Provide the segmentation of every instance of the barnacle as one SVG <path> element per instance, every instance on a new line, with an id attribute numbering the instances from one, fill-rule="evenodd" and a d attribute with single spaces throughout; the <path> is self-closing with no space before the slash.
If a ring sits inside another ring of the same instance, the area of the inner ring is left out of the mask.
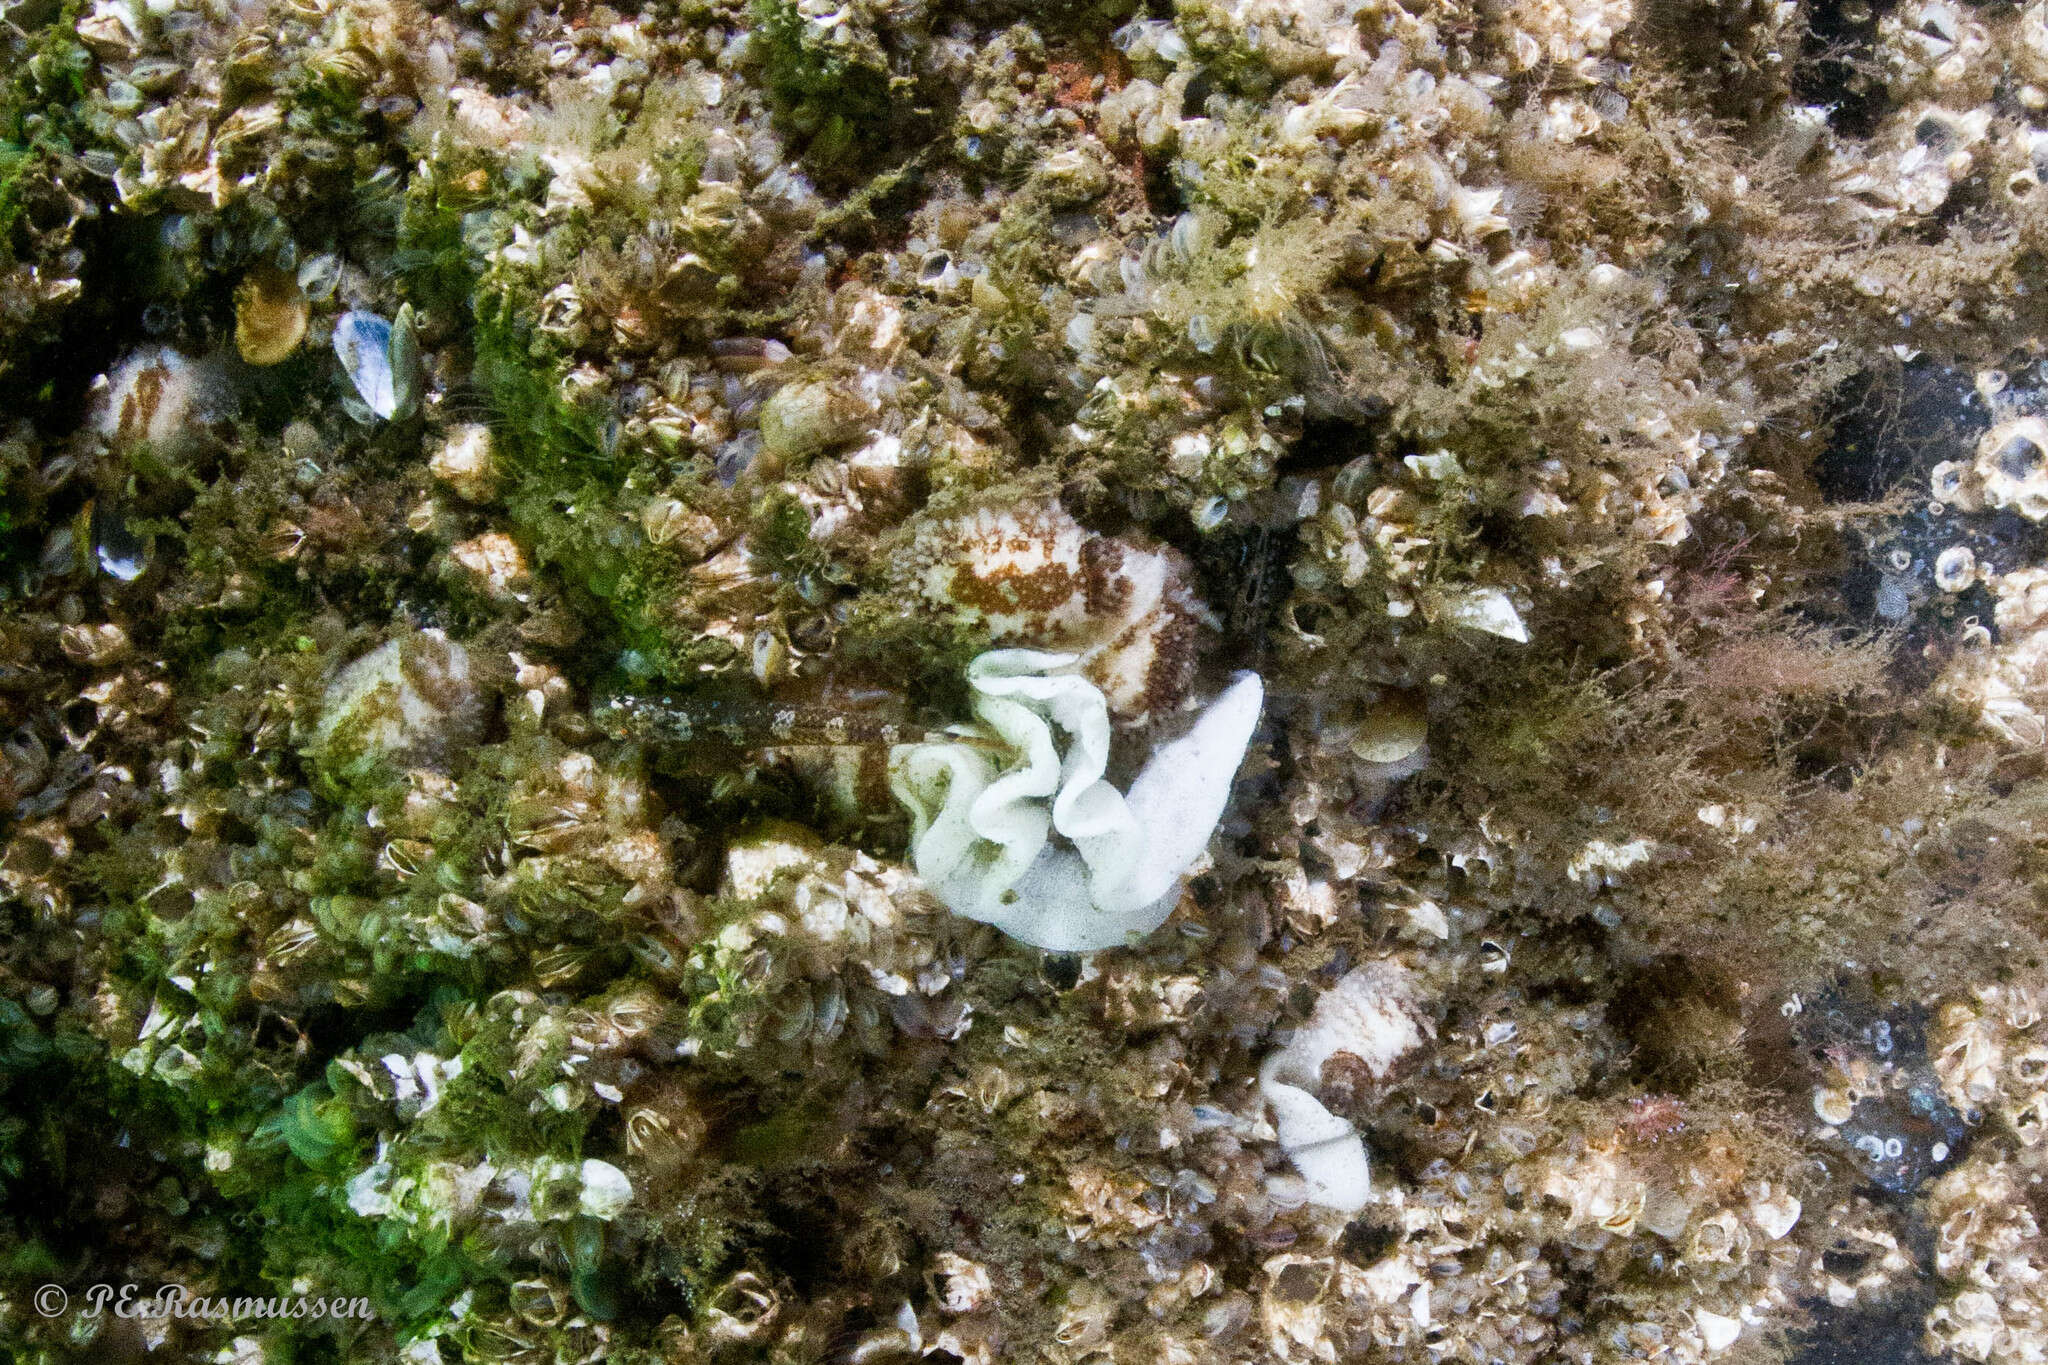
<path id="1" fill-rule="evenodd" d="M 2001 636 L 1994 644 L 1988 637 L 1966 641 L 1971 646 L 1958 654 L 1941 681 L 1942 690 L 1974 709 L 1986 727 L 2014 743 L 2033 745 L 2048 737 L 2048 720 L 2044 720 L 2044 708 L 2048 708 L 2048 571 L 2029 567 L 1995 578 L 1991 585 L 1995 598 L 1994 619 Z"/>
<path id="2" fill-rule="evenodd" d="M 403 634 L 347 665 L 327 688 L 311 747 L 325 771 L 338 781 L 362 777 L 379 764 L 439 764 L 459 756 L 477 736 L 483 720 L 483 702 L 468 650 L 437 628 Z"/>
<path id="3" fill-rule="evenodd" d="M 497 489 L 500 479 L 492 436 L 489 427 L 478 423 L 464 423 L 453 427 L 430 459 L 429 468 L 435 477 L 446 483 L 462 497 L 473 502 L 487 501 Z"/>

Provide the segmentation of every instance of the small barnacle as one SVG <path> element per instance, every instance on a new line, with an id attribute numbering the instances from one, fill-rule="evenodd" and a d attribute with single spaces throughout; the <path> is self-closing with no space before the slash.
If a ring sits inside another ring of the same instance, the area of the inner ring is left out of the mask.
<path id="1" fill-rule="evenodd" d="M 776 1324 L 782 1309 L 781 1297 L 770 1284 L 752 1271 L 741 1271 L 706 1295 L 703 1317 L 708 1332 L 714 1340 L 733 1343 L 757 1342 L 763 1340 Z"/>
<path id="2" fill-rule="evenodd" d="M 1951 546 L 1940 553 L 1935 562 L 1934 577 L 1937 587 L 1946 592 L 1961 592 L 1970 587 L 1976 578 L 1977 566 L 1974 554 L 1968 546 Z"/>
<path id="3" fill-rule="evenodd" d="M 485 716 L 479 684 L 467 650 L 436 628 L 408 633 L 384 644 L 344 668 L 326 690 L 310 751 L 331 780 L 358 780 L 380 763 L 432 766 L 447 761 L 476 740 Z"/>
<path id="4" fill-rule="evenodd" d="M 104 623 L 96 626 L 82 625 L 64 626 L 60 632 L 60 647 L 68 659 L 83 666 L 98 668 L 120 661 L 130 653 L 131 643 L 126 630 L 117 623 Z"/>
<path id="5" fill-rule="evenodd" d="M 1965 511 L 1977 510 L 1982 505 L 1970 480 L 1970 466 L 1962 462 L 1950 460 L 1937 463 L 1930 472 L 1930 489 L 1935 503 L 1945 506 L 1952 506 Z"/>
<path id="6" fill-rule="evenodd" d="M 678 553 L 692 560 L 703 560 L 730 534 L 715 520 L 670 496 L 653 499 L 641 512 L 640 522 L 650 542 L 662 546 L 673 546 Z"/>
<path id="7" fill-rule="evenodd" d="M 933 1272 L 944 1286 L 938 1298 L 947 1313 L 957 1314 L 972 1312 L 993 1301 L 994 1287 L 988 1268 L 984 1265 L 949 1251 L 937 1253 L 933 1260 Z"/>
<path id="8" fill-rule="evenodd" d="M 488 595 L 498 600 L 509 601 L 518 599 L 530 584 L 531 569 L 524 552 L 513 538 L 501 532 L 492 531 L 450 547 L 450 560 L 470 574 L 478 586 Z"/>
<path id="9" fill-rule="evenodd" d="M 478 423 L 465 423 L 453 426 L 430 460 L 429 469 L 433 476 L 448 484 L 460 497 L 472 502 L 486 502 L 496 491 L 498 476 L 493 437 L 488 427 Z"/>
<path id="10" fill-rule="evenodd" d="M 2048 420 L 2033 416 L 2015 418 L 1995 425 L 1980 439 L 1972 469 L 1984 498 L 1991 506 L 2013 510 L 2033 521 L 2048 519 Z"/>
<path id="11" fill-rule="evenodd" d="M 91 11 L 76 21 L 76 35 L 97 55 L 108 61 L 132 60 L 146 45 L 146 11 L 140 7 L 113 0 L 96 0 Z"/>
<path id="12" fill-rule="evenodd" d="M 1723 1209 L 1695 1223 L 1684 1245 L 1684 1257 L 1689 1263 L 1739 1262 L 1747 1256 L 1751 1239 L 1747 1228 L 1733 1209 Z"/>

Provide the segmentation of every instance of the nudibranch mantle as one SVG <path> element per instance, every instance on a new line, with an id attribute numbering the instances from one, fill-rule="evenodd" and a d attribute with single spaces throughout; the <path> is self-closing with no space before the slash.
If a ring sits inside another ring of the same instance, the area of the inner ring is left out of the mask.
<path id="1" fill-rule="evenodd" d="M 1100 686 L 1074 669 L 1077 655 L 1006 648 L 982 654 L 967 669 L 976 724 L 962 728 L 962 741 L 906 745 L 891 753 L 890 788 L 913 815 L 912 860 L 921 879 L 955 913 L 994 925 L 1013 937 L 1048 951 L 1089 952 L 1121 945 L 1162 925 L 1176 905 L 1181 878 L 1207 847 L 1261 713 L 1264 687 L 1257 674 L 1241 673 L 1202 712 L 1188 733 L 1157 748 L 1125 793 L 1104 780 L 1111 737 L 1110 711 Z"/>

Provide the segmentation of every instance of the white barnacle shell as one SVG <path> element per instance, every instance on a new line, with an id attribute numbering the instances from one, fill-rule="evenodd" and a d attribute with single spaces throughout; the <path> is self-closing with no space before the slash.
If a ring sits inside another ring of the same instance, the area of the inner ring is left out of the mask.
<path id="1" fill-rule="evenodd" d="M 1206 848 L 1263 705 L 1262 683 L 1246 672 L 1204 710 L 1189 733 L 1158 748 L 1124 794 L 1104 779 L 1110 743 L 1109 705 L 1096 682 L 1070 670 L 1077 656 L 1028 650 L 997 650 L 978 656 L 967 670 L 977 723 L 962 738 L 983 741 L 902 746 L 891 755 L 891 788 L 913 816 L 912 859 L 921 878 L 954 913 L 995 925 L 1013 937 L 1049 951 L 1086 952 L 1117 946 L 1158 927 L 1172 913 L 1181 877 Z M 1000 745 L 1000 764 L 984 743 Z"/>
<path id="2" fill-rule="evenodd" d="M 2048 518 L 2048 419 L 2025 415 L 1993 426 L 1980 440 L 1973 469 L 1986 500 L 1992 507 L 2009 509 L 2037 522 Z"/>
<path id="3" fill-rule="evenodd" d="M 1937 587 L 1946 592 L 1964 592 L 1974 582 L 1977 566 L 1973 552 L 1966 546 L 1951 546 L 1941 552 L 1936 561 L 1934 575 Z"/>
<path id="4" fill-rule="evenodd" d="M 409 304 L 401 307 L 395 324 L 367 311 L 349 311 L 336 320 L 331 345 L 363 406 L 376 418 L 387 420 L 403 419 L 417 409 L 420 396 L 420 358 Z"/>
<path id="5" fill-rule="evenodd" d="M 1385 1077 L 1399 1059 L 1421 1045 L 1435 1030 L 1421 1009 L 1420 992 L 1410 971 L 1395 961 L 1387 960 L 1366 964 L 1347 974 L 1320 998 L 1308 1024 L 1260 1066 L 1260 1093 L 1272 1110 L 1279 1144 L 1307 1185 L 1312 1203 L 1347 1213 L 1361 1209 L 1370 1197 L 1369 1161 L 1361 1138 L 1348 1122 L 1330 1113 L 1315 1096 L 1324 1064 L 1339 1053 L 1356 1057 L 1376 1080 Z"/>
<path id="6" fill-rule="evenodd" d="M 436 765 L 461 752 L 475 741 L 484 717 L 480 688 L 468 651 L 436 628 L 405 634 L 374 649 L 341 670 L 325 691 L 312 750 L 334 774 L 360 776 L 378 761 L 387 760 L 403 765 Z"/>
<path id="7" fill-rule="evenodd" d="M 446 483 L 465 500 L 479 502 L 488 500 L 496 488 L 498 472 L 493 439 L 490 428 L 480 423 L 463 423 L 451 427 L 443 443 L 430 458 L 429 471 L 436 478 Z"/>

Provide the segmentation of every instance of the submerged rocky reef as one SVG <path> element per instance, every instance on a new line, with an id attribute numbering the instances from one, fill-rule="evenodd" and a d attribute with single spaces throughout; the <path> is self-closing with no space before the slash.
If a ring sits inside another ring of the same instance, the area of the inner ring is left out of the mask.
<path id="1" fill-rule="evenodd" d="M 1848 0 L 961 0 L 0 0 L 0 1337 L 17 1361 L 872 1365 L 1820 1361 L 1857 1349 L 2005 1365 L 2048 1360 L 2048 1 Z M 83 1311 L 93 1285 L 366 1301 L 367 1318 Z"/>

